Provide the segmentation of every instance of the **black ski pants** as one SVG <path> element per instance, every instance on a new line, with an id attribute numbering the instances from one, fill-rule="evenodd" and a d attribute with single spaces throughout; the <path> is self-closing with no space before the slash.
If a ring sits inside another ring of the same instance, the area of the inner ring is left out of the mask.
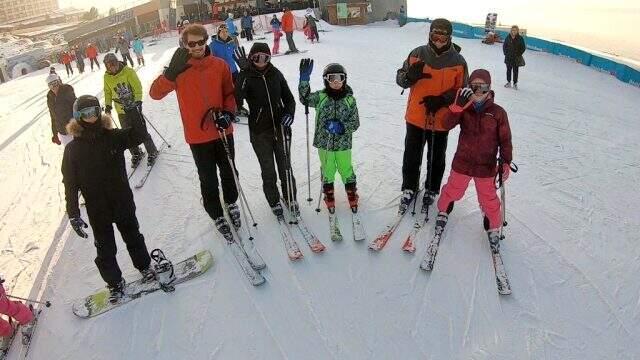
<path id="1" fill-rule="evenodd" d="M 98 61 L 97 58 L 89 58 L 90 60 L 90 64 L 92 72 L 93 70 L 94 62 L 99 70 L 100 68 L 100 66 Z"/>
<path id="2" fill-rule="evenodd" d="M 289 50 L 289 51 L 293 52 L 294 51 L 298 51 L 295 44 L 293 37 L 293 32 L 286 32 L 286 38 Z"/>
<path id="3" fill-rule="evenodd" d="M 237 171 L 229 164 L 223 142 L 220 138 L 209 142 L 189 145 L 196 165 L 199 177 L 202 197 L 205 210 L 213 220 L 225 215 L 221 205 L 218 186 L 219 186 L 217 170 L 219 168 L 223 195 L 225 204 L 231 204 L 236 202 L 238 198 L 238 191 L 234 179 L 233 171 Z M 234 141 L 232 135 L 227 135 L 227 139 L 232 159 L 234 158 Z"/>
<path id="4" fill-rule="evenodd" d="M 512 72 L 513 74 L 513 83 L 516 84 L 518 83 L 518 78 L 519 68 L 518 66 L 514 66 L 510 64 L 506 64 L 507 70 L 507 81 L 510 82 L 511 82 L 512 78 Z"/>
<path id="5" fill-rule="evenodd" d="M 134 63 L 130 54 L 130 53 L 126 52 L 128 53 L 122 53 L 121 55 L 125 64 L 127 63 L 127 59 L 130 63 L 132 68 L 134 67 Z"/>
<path id="6" fill-rule="evenodd" d="M 285 155 L 284 148 L 284 141 L 280 133 L 275 135 L 270 131 L 262 133 L 250 135 L 252 145 L 258 159 L 261 170 L 261 175 L 263 183 L 263 191 L 270 207 L 274 206 L 281 199 L 277 185 L 278 176 L 279 176 L 282 193 L 285 203 L 289 204 L 287 170 L 290 169 L 290 165 L 287 161 L 288 156 L 286 154 L 290 154 L 290 144 Z M 290 174 L 292 186 L 293 199 L 296 200 L 297 196 L 296 182 L 292 172 Z"/>
<path id="7" fill-rule="evenodd" d="M 118 118 L 123 129 L 130 128 L 132 119 L 138 118 L 142 117 L 140 113 L 137 109 L 133 109 L 130 111 L 128 111 L 123 114 L 118 113 Z M 153 140 L 148 132 L 143 143 L 148 154 L 152 154 L 157 152 L 157 148 Z M 137 146 L 129 149 L 132 156 L 141 152 L 140 148 Z M 145 123 L 143 118 L 141 119 L 142 123 Z"/>
<path id="8" fill-rule="evenodd" d="M 403 178 L 402 190 L 410 189 L 417 193 L 419 188 L 418 184 L 420 175 L 420 168 L 422 163 L 425 144 L 428 144 L 428 148 L 433 152 L 433 163 L 430 164 L 431 160 L 430 152 L 427 150 L 427 176 L 425 182 L 425 189 L 429 190 L 435 193 L 439 193 L 440 187 L 446 164 L 446 152 L 448 136 L 448 131 L 438 131 L 424 130 L 407 122 L 407 128 L 405 140 L 405 145 L 402 170 Z"/>
<path id="9" fill-rule="evenodd" d="M 253 41 L 253 39 L 252 28 L 243 28 L 245 35 L 245 36 L 248 41 Z"/>
<path id="10" fill-rule="evenodd" d="M 67 75 L 68 76 L 70 75 L 68 74 L 72 74 L 74 73 L 72 67 L 70 63 L 66 63 L 65 66 L 66 71 Z"/>
<path id="11" fill-rule="evenodd" d="M 113 226 L 112 222 L 106 223 L 95 223 L 90 220 L 91 225 L 95 239 L 94 244 L 97 250 L 97 255 L 95 262 L 102 278 L 107 284 L 114 285 L 118 283 L 122 277 L 122 273 L 117 262 L 116 257 L 117 250 Z M 115 221 L 116 226 L 121 235 L 131 259 L 135 268 L 141 271 L 149 267 L 151 260 L 145 242 L 144 237 L 139 231 L 139 225 L 135 213 L 124 217 Z"/>

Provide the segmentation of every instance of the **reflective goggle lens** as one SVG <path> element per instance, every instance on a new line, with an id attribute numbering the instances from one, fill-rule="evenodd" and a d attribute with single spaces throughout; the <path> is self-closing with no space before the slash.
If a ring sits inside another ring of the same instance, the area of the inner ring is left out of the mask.
<path id="1" fill-rule="evenodd" d="M 325 75 L 324 79 L 328 81 L 329 82 L 344 82 L 346 79 L 346 75 L 342 73 L 333 73 Z"/>
<path id="2" fill-rule="evenodd" d="M 101 110 L 100 107 L 91 107 L 82 109 L 79 110 L 74 112 L 74 119 L 79 120 L 95 116 L 97 117 L 100 113 Z"/>
<path id="3" fill-rule="evenodd" d="M 255 63 L 265 63 L 269 62 L 271 57 L 269 54 L 263 53 L 255 53 L 257 54 L 253 54 L 250 56 L 250 60 Z"/>
<path id="4" fill-rule="evenodd" d="M 471 86 L 470 86 L 473 91 L 476 92 L 479 90 L 484 94 L 490 91 L 490 85 L 488 84 L 471 84 Z"/>

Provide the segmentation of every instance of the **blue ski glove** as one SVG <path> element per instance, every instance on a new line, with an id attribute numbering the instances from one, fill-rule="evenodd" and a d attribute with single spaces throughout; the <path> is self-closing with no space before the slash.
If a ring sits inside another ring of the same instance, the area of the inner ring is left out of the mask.
<path id="1" fill-rule="evenodd" d="M 79 236 L 83 238 L 88 238 L 88 234 L 83 230 L 83 228 L 87 228 L 89 226 L 79 217 L 75 217 L 77 218 L 71 218 L 70 221 L 72 227 L 77 234 Z"/>
<path id="2" fill-rule="evenodd" d="M 293 124 L 294 118 L 292 115 L 288 114 L 284 114 L 281 119 L 281 124 L 286 127 L 290 127 Z"/>
<path id="3" fill-rule="evenodd" d="M 330 120 L 325 123 L 325 127 L 327 131 L 331 134 L 336 135 L 340 135 L 344 134 L 345 130 L 343 123 L 338 120 Z"/>
<path id="4" fill-rule="evenodd" d="M 306 58 L 301 60 L 300 65 L 300 76 L 299 80 L 302 81 L 306 81 L 308 82 L 313 69 L 313 60 L 309 58 Z"/>

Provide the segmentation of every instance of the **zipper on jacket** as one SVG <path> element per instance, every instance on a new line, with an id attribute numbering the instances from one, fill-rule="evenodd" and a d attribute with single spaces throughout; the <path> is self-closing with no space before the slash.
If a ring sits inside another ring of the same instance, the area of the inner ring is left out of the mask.
<path id="1" fill-rule="evenodd" d="M 261 75 L 261 76 L 265 85 L 265 87 L 269 104 L 269 106 L 272 118 L 272 124 L 273 124 L 275 140 L 277 141 L 278 140 L 275 123 L 275 119 L 274 115 L 273 110 L 271 99 L 268 87 L 264 74 Z"/>

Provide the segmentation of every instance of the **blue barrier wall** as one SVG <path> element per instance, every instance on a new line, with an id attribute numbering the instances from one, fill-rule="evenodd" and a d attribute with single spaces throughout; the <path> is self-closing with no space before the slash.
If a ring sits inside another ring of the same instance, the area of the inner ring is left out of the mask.
<path id="1" fill-rule="evenodd" d="M 627 65 L 619 63 L 609 59 L 566 45 L 546 40 L 533 37 L 525 37 L 525 42 L 528 49 L 547 52 L 553 54 L 570 58 L 584 65 L 589 66 L 599 71 L 606 72 L 614 76 L 621 81 L 640 87 L 640 71 Z M 467 24 L 452 22 L 454 36 L 468 39 L 483 38 L 485 37 L 484 27 L 474 27 Z M 430 19 L 408 18 L 406 22 L 429 22 Z M 499 30 L 495 32 L 504 40 L 509 33 L 505 31 Z"/>

